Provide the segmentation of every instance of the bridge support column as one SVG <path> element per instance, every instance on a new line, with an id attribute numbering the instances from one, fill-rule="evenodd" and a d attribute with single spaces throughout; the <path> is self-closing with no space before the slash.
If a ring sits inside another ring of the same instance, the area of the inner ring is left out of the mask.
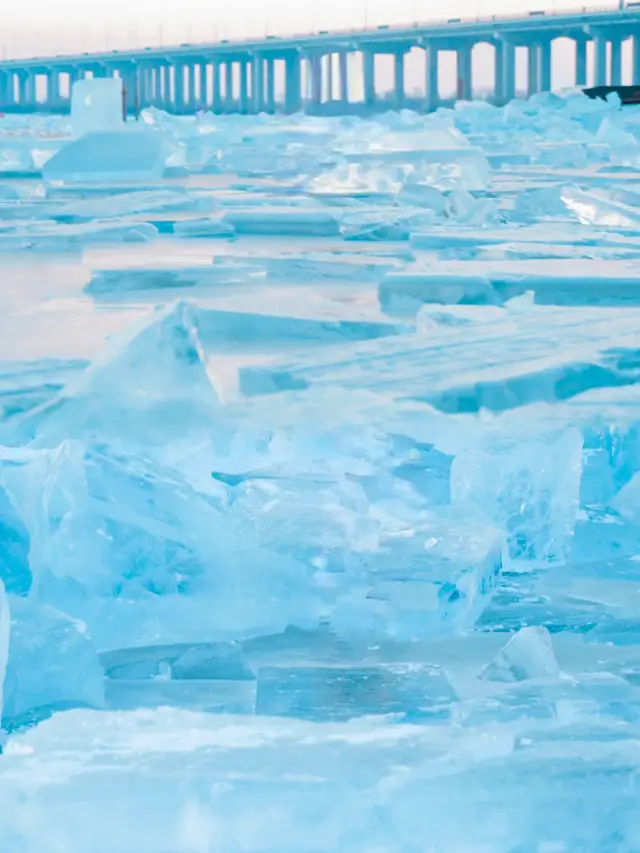
<path id="1" fill-rule="evenodd" d="M 301 101 L 301 63 L 299 54 L 297 52 L 287 57 L 285 64 L 285 110 L 287 114 L 294 114 L 301 111 L 302 106 Z"/>
<path id="2" fill-rule="evenodd" d="M 204 109 L 208 109 L 209 105 L 209 101 L 207 87 L 207 73 L 208 65 L 205 61 L 201 61 L 199 65 L 199 105 Z"/>
<path id="3" fill-rule="evenodd" d="M 621 85 L 622 75 L 621 39 L 616 38 L 611 41 L 611 85 Z"/>
<path id="4" fill-rule="evenodd" d="M 363 79 L 364 101 L 365 105 L 371 107 L 375 105 L 376 99 L 375 76 L 375 53 L 365 50 L 362 52 L 363 66 Z"/>
<path id="5" fill-rule="evenodd" d="M 215 114 L 220 114 L 223 109 L 222 95 L 221 78 L 221 63 L 218 61 L 214 61 L 212 65 L 212 109 Z"/>
<path id="6" fill-rule="evenodd" d="M 349 104 L 349 64 L 348 60 L 349 54 L 345 51 L 341 51 L 339 54 L 339 92 L 340 102 L 344 105 Z"/>
<path id="7" fill-rule="evenodd" d="M 575 62 L 575 85 L 578 87 L 582 87 L 586 86 L 587 78 L 587 48 L 586 41 L 580 39 L 575 42 L 576 57 Z"/>
<path id="8" fill-rule="evenodd" d="M 188 68 L 187 99 L 186 106 L 189 113 L 193 113 L 195 111 L 197 102 L 196 95 L 196 65 L 193 63 L 189 63 Z"/>
<path id="9" fill-rule="evenodd" d="M 13 95 L 13 76 L 12 72 L 6 71 L 0 71 L 0 110 L 6 109 L 12 105 L 14 100 Z"/>
<path id="10" fill-rule="evenodd" d="M 234 89 L 233 85 L 234 69 L 234 65 L 233 61 L 227 61 L 225 64 L 225 86 L 224 111 L 230 113 L 234 111 Z"/>
<path id="11" fill-rule="evenodd" d="M 248 114 L 250 110 L 249 85 L 249 62 L 247 59 L 243 59 L 240 63 L 240 112 L 243 114 Z"/>
<path id="12" fill-rule="evenodd" d="M 267 112 L 273 115 L 276 111 L 275 78 L 275 60 L 272 58 L 268 58 L 266 62 L 266 102 Z"/>
<path id="13" fill-rule="evenodd" d="M 170 69 L 168 65 L 163 65 L 158 68 L 159 79 L 158 77 L 158 105 L 165 111 L 170 108 L 171 100 L 170 75 Z"/>
<path id="14" fill-rule="evenodd" d="M 46 79 L 47 80 L 46 91 L 46 104 L 49 109 L 56 109 L 60 103 L 60 72 L 56 69 L 49 69 Z"/>
<path id="15" fill-rule="evenodd" d="M 425 46 L 425 61 L 426 65 L 425 72 L 425 109 L 428 113 L 438 108 L 439 98 L 438 56 L 438 51 L 434 44 L 432 43 Z"/>
<path id="16" fill-rule="evenodd" d="M 394 104 L 396 109 L 400 110 L 404 107 L 405 97 L 405 55 L 403 50 L 394 55 Z"/>
<path id="17" fill-rule="evenodd" d="M 457 50 L 457 98 L 460 100 L 471 101 L 473 97 L 472 64 L 472 45 L 464 45 Z"/>
<path id="18" fill-rule="evenodd" d="M 552 92 L 552 53 L 550 41 L 545 41 L 540 46 L 540 90 L 543 92 Z"/>
<path id="19" fill-rule="evenodd" d="M 334 56 L 333 52 L 324 56 L 324 62 L 326 74 L 326 98 L 327 102 L 332 102 L 334 99 L 334 76 L 333 72 Z"/>
<path id="20" fill-rule="evenodd" d="M 252 93 L 253 111 L 257 114 L 264 112 L 265 97 L 264 94 L 264 58 L 260 55 L 254 55 L 252 62 Z"/>
<path id="21" fill-rule="evenodd" d="M 640 85 L 640 34 L 634 34 L 632 38 L 632 81 L 634 85 Z"/>
<path id="22" fill-rule="evenodd" d="M 530 97 L 539 91 L 539 44 L 532 44 L 528 46 L 528 74 L 527 91 L 528 97 Z"/>
<path id="23" fill-rule="evenodd" d="M 603 35 L 597 34 L 594 39 L 595 72 L 594 77 L 595 86 L 602 86 L 607 85 L 607 40 Z"/>
<path id="24" fill-rule="evenodd" d="M 515 45 L 505 41 L 503 51 L 503 103 L 508 103 L 515 98 L 516 88 Z"/>
<path id="25" fill-rule="evenodd" d="M 322 102 L 322 58 L 317 55 L 312 55 L 308 61 L 308 70 L 310 81 L 310 102 L 315 107 L 319 106 Z"/>

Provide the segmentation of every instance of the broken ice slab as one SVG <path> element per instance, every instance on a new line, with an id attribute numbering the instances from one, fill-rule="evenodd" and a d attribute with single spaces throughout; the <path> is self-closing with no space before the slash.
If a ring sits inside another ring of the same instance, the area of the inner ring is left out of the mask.
<path id="1" fill-rule="evenodd" d="M 93 274 L 91 280 L 84 289 L 86 293 L 97 295 L 125 293 L 134 291 L 175 289 L 255 282 L 265 279 L 265 269 L 257 266 L 245 264 L 210 265 L 204 266 L 189 266 L 172 268 L 162 267 L 136 267 L 125 269 L 96 270 Z"/>
<path id="2" fill-rule="evenodd" d="M 77 707 L 104 708 L 104 672 L 91 639 L 84 624 L 36 601 L 11 596 L 10 601 L 11 621 L 9 657 L 6 672 L 2 710 L 2 727 L 11 730 L 37 722 L 57 711 Z"/>
<path id="3" fill-rule="evenodd" d="M 513 442 L 495 439 L 489 447 L 470 448 L 458 454 L 453 461 L 451 471 L 451 494 L 453 502 L 474 503 L 501 529 L 506 530 L 508 563 L 526 562 L 527 566 L 563 563 L 567 560 L 578 513 L 582 467 L 583 440 L 578 429 L 568 428 L 558 435 L 540 436 L 538 440 Z"/>
<path id="4" fill-rule="evenodd" d="M 401 266 L 400 260 L 393 257 L 377 257 L 362 253 L 342 256 L 334 252 L 318 253 L 289 253 L 277 255 L 237 255 L 229 254 L 215 256 L 214 264 L 249 264 L 265 268 L 268 279 L 285 280 L 293 279 L 300 282 L 321 281 L 361 282 L 378 281 L 384 274 Z"/>
<path id="5" fill-rule="evenodd" d="M 378 290 L 381 306 L 386 313 L 399 316 L 413 315 L 422 304 L 433 302 L 444 304 L 497 304 L 529 291 L 534 291 L 536 304 L 563 306 L 627 306 L 640 305 L 640 282 L 633 261 L 602 261 L 587 259 L 551 258 L 530 260 L 504 260 L 442 261 L 403 272 L 390 272 L 381 280 Z"/>
<path id="6" fill-rule="evenodd" d="M 16 438 L 20 440 L 37 437 L 39 441 L 51 447 L 70 437 L 95 438 L 127 446 L 142 445 L 150 452 L 152 447 L 163 448 L 173 439 L 190 436 L 197 445 L 196 433 L 209 435 L 218 414 L 218 396 L 208 372 L 203 347 L 198 334 L 198 308 L 187 303 L 175 303 L 147 315 L 110 341 L 101 355 L 94 360 L 89 368 L 66 386 L 53 400 L 15 420 Z"/>
<path id="7" fill-rule="evenodd" d="M 86 244 L 122 243 L 134 243 L 147 242 L 158 237 L 158 230 L 150 223 L 123 220 L 119 221 L 108 220 L 102 221 L 94 221 L 76 224 L 39 223 L 19 224 L 14 228 L 0 233 L 0 251 L 13 252 L 17 251 L 62 252 L 79 252 Z"/>
<path id="8" fill-rule="evenodd" d="M 236 235 L 236 231 L 233 225 L 226 221 L 213 217 L 211 218 L 177 220 L 173 222 L 172 232 L 177 236 L 183 238 L 231 238 Z"/>
<path id="9" fill-rule="evenodd" d="M 198 680 L 166 680 L 160 678 L 146 681 L 117 679 L 105 681 L 105 704 L 109 710 L 128 710 L 146 708 L 163 708 L 172 707 L 218 714 L 238 714 L 251 715 L 255 714 L 256 696 L 256 681 Z"/>
<path id="10" fill-rule="evenodd" d="M 499 228 L 476 229 L 462 226 L 453 228 L 435 225 L 424 231 L 416 231 L 411 234 L 410 241 L 411 248 L 416 251 L 426 251 L 441 250 L 453 247 L 482 247 L 510 242 L 592 247 L 632 247 L 640 245 L 637 237 L 627 237 L 597 229 L 563 223 L 562 227 L 551 229 L 547 224 L 521 225 L 509 225 Z"/>
<path id="11" fill-rule="evenodd" d="M 223 215 L 221 222 L 231 227 L 239 235 L 302 236 L 316 237 L 325 236 L 338 236 L 340 232 L 339 221 L 331 211 L 313 208 L 305 209 L 286 209 L 279 207 L 260 206 L 255 208 L 244 210 L 239 209 L 229 210 Z"/>
<path id="12" fill-rule="evenodd" d="M 221 348 L 225 351 L 237 347 L 243 352 L 259 351 L 264 352 L 265 347 L 304 346 L 314 344 L 335 344 L 348 341 L 365 340 L 406 332 L 407 327 L 394 323 L 360 319 L 340 319 L 304 317 L 224 310 L 204 309 L 200 315 L 200 331 L 209 351 Z"/>
<path id="13" fill-rule="evenodd" d="M 61 391 L 65 386 L 88 366 L 88 362 L 80 360 L 60 360 L 47 358 L 34 362 L 12 362 L 0 363 L 0 421 L 27 411 L 46 402 Z"/>
<path id="14" fill-rule="evenodd" d="M 159 179 L 162 175 L 166 158 L 166 141 L 162 133 L 137 128 L 130 130 L 90 133 L 64 145 L 43 167 L 43 175 L 46 181 L 67 183 L 88 182 L 110 182 Z"/>
<path id="15" fill-rule="evenodd" d="M 375 666 L 335 666 L 261 667 L 258 676 L 256 713 L 267 716 L 290 717 L 315 721 L 345 721 L 358 717 L 373 715 L 398 715 L 403 720 L 447 721 L 450 715 L 450 707 L 457 697 L 445 674 L 439 667 L 423 664 Z"/>
<path id="16" fill-rule="evenodd" d="M 51 451 L 3 450 L 0 478 L 13 508 L 30 535 L 29 569 L 33 576 L 31 593 L 86 622 L 100 649 L 155 642 L 162 638 L 167 642 L 196 641 L 234 631 L 236 637 L 250 630 L 281 630 L 287 623 L 305 624 L 316 608 L 314 590 L 310 588 L 303 568 L 291 558 L 262 549 L 251 539 L 239 539 L 220 509 L 220 497 L 198 493 L 175 471 L 156 462 L 95 447 L 84 448 L 80 442 L 69 442 Z"/>
<path id="17" fill-rule="evenodd" d="M 102 654 L 100 659 L 108 678 L 119 680 L 169 679 L 242 681 L 255 680 L 255 676 L 245 664 L 241 644 L 234 642 L 214 642 L 195 644 L 177 644 L 161 646 L 141 647 L 109 651 Z"/>
<path id="18" fill-rule="evenodd" d="M 393 396 L 397 401 L 405 398 L 426 402 L 445 412 L 476 412 L 483 408 L 500 411 L 542 401 L 555 402 L 572 397 L 594 388 L 635 384 L 640 378 L 636 365 L 637 329 L 640 323 L 640 312 L 635 310 L 554 308 L 535 308 L 529 311 L 515 312 L 504 309 L 504 319 L 468 326 L 462 338 L 458 328 L 444 325 L 424 335 L 405 335 L 318 352 L 307 360 L 300 356 L 294 361 L 241 367 L 239 373 L 239 389 L 248 396 L 305 388 L 314 385 L 368 390 Z"/>
<path id="19" fill-rule="evenodd" d="M 49 215 L 58 222 L 67 223 L 77 223 L 88 222 L 98 219 L 123 218 L 145 213 L 176 212 L 184 213 L 193 212 L 208 212 L 216 206 L 215 199 L 212 194 L 190 192 L 181 187 L 171 188 L 117 192 L 111 195 L 105 194 L 95 197 L 77 199 L 49 210 Z"/>

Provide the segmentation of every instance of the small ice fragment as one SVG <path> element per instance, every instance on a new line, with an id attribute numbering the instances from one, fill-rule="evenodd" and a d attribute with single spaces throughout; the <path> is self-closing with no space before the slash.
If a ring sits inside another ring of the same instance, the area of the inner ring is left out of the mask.
<path id="1" fill-rule="evenodd" d="M 103 78 L 85 78 L 75 82 L 72 87 L 71 98 L 71 120 L 74 137 L 80 137 L 88 133 L 121 130 L 124 123 L 123 106 L 123 82 L 120 78 L 110 77 Z"/>
<path id="2" fill-rule="evenodd" d="M 544 626 L 528 626 L 519 630 L 483 670 L 479 677 L 485 680 L 503 682 L 518 682 L 538 678 L 557 678 L 561 671 L 555 656 L 550 633 Z"/>
<path id="3" fill-rule="evenodd" d="M 75 707 L 103 708 L 104 704 L 104 672 L 91 639 L 84 624 L 52 608 L 34 601 L 12 597 L 10 602 L 11 614 L 10 648 L 5 680 L 4 700 L 2 710 L 2 723 L 5 728 L 16 728 L 39 720 L 58 710 Z M 2 611 L 0 611 L 0 632 L 2 623 Z"/>

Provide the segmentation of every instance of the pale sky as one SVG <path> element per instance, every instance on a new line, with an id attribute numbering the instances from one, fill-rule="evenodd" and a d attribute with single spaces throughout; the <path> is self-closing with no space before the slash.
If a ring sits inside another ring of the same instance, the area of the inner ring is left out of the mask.
<path id="1" fill-rule="evenodd" d="M 272 34 L 280 34 L 384 24 L 447 19 L 453 17 L 475 17 L 496 14 L 508 15 L 537 9 L 559 10 L 586 5 L 591 7 L 616 6 L 616 0 L 485 0 L 296 0 L 230 0 L 103 0 L 9 0 L 0 3 L 0 49 L 5 57 L 41 55 L 188 42 L 210 41 Z"/>

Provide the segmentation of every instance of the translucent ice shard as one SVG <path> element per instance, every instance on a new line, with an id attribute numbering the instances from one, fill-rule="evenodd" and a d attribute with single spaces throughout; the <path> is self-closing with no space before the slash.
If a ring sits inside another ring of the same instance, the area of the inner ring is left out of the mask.
<path id="1" fill-rule="evenodd" d="M 123 83 L 120 78 L 110 77 L 103 78 L 87 78 L 78 80 L 73 84 L 71 92 L 71 122 L 74 135 L 78 138 L 88 133 L 120 130 L 124 125 L 123 108 Z"/>
<path id="2" fill-rule="evenodd" d="M 165 141 L 161 133 L 150 130 L 135 129 L 131 131 L 90 133 L 64 145 L 43 167 L 43 175 L 47 181 L 68 183 L 93 182 L 141 181 L 161 178 L 166 158 Z"/>
<path id="3" fill-rule="evenodd" d="M 52 608 L 33 601 L 12 597 L 10 602 L 11 614 L 10 652 L 6 672 L 4 698 L 2 709 L 2 724 L 5 729 L 13 729 L 41 720 L 56 711 L 76 707 L 104 708 L 104 672 L 85 625 Z"/>
<path id="4" fill-rule="evenodd" d="M 241 264 L 215 265 L 211 264 L 206 266 L 196 265 L 172 268 L 163 267 L 99 270 L 95 271 L 90 282 L 85 286 L 85 292 L 93 294 L 122 293 L 150 290 L 177 289 L 201 287 L 250 282 L 264 278 L 265 270 L 253 265 Z"/>
<path id="5" fill-rule="evenodd" d="M 253 209 L 228 211 L 222 218 L 222 223 L 230 227 L 239 235 L 308 236 L 337 236 L 339 232 L 339 221 L 331 211 L 320 209 L 299 209 L 289 210 L 264 206 Z"/>
<path id="6" fill-rule="evenodd" d="M 238 537 L 221 511 L 225 490 L 218 490 L 218 497 L 197 493 L 177 472 L 136 456 L 83 445 L 76 440 L 49 451 L 5 451 L 0 479 L 30 536 L 29 566 L 33 575 L 32 594 L 85 621 L 100 649 L 135 644 L 200 640 L 218 631 L 243 631 L 259 628 L 281 630 L 288 622 L 305 621 L 316 606 L 303 567 L 286 555 L 277 556 L 256 546 L 254 537 Z"/>
<path id="7" fill-rule="evenodd" d="M 582 463 L 582 437 L 578 430 L 569 428 L 560 435 L 533 442 L 520 442 L 483 451 L 472 449 L 457 455 L 453 462 L 451 475 L 452 501 L 474 501 L 507 534 L 508 556 L 510 560 L 536 564 L 563 563 L 567 559 L 578 512 Z"/>
<path id="8" fill-rule="evenodd" d="M 515 682 L 539 678 L 557 678 L 560 674 L 560 668 L 554 653 L 551 636 L 546 628 L 538 626 L 524 627 L 515 634 L 498 654 L 482 671 L 481 677 L 490 681 Z"/>
<path id="9" fill-rule="evenodd" d="M 27 414 L 19 427 L 22 435 L 36 435 L 40 442 L 52 447 L 69 436 L 159 447 L 163 447 L 172 438 L 198 433 L 210 434 L 218 411 L 218 398 L 207 369 L 206 361 L 198 330 L 198 309 L 187 303 L 175 303 L 150 314 L 110 342 L 103 353 L 50 403 Z"/>

